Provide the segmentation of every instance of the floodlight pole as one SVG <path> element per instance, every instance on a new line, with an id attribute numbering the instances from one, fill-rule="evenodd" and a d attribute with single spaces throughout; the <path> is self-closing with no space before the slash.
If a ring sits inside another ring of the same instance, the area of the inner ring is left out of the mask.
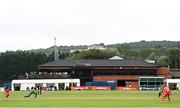
<path id="1" fill-rule="evenodd" d="M 57 55 L 58 51 L 57 53 L 56 41 L 56 37 L 54 37 L 54 61 L 58 60 L 58 53 Z"/>

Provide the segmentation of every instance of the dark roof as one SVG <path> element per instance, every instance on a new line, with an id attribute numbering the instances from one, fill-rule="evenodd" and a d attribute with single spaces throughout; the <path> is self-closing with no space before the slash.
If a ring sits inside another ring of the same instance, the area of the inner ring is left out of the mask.
<path id="1" fill-rule="evenodd" d="M 59 60 L 55 61 L 49 62 L 38 66 L 140 66 L 151 67 L 155 67 L 158 65 L 153 64 L 140 60 Z"/>
<path id="2" fill-rule="evenodd" d="M 171 71 L 170 74 L 172 77 L 180 77 L 180 70 L 178 71 Z"/>

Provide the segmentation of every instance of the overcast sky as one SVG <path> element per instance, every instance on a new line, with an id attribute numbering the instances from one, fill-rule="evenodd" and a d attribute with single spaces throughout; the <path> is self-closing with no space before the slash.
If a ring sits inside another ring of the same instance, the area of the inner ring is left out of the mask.
<path id="1" fill-rule="evenodd" d="M 53 46 L 54 42 L 52 37 L 57 37 L 57 45 L 87 45 L 100 43 L 111 44 L 128 42 L 132 42 L 144 40 L 150 41 L 151 40 L 165 40 L 180 41 L 180 0 L 0 0 L 0 51 L 12 50 L 14 51 L 19 49 L 23 50 L 43 48 L 47 48 Z"/>

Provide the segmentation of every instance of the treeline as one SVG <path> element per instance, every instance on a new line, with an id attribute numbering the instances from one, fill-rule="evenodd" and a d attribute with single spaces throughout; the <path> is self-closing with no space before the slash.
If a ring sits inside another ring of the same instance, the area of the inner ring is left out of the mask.
<path id="1" fill-rule="evenodd" d="M 52 55 L 48 56 L 44 54 L 40 53 L 36 53 L 21 51 L 11 52 L 13 51 L 8 51 L 4 53 L 1 53 L 0 56 L 0 80 L 10 80 L 16 78 L 17 78 L 18 75 L 25 75 L 25 73 L 30 72 L 38 71 L 37 70 L 37 65 L 50 61 L 52 61 L 53 56 Z"/>
<path id="2" fill-rule="evenodd" d="M 166 40 L 162 41 L 147 41 L 141 40 L 143 41 L 135 42 L 127 43 L 132 49 L 141 50 L 139 49 L 146 48 L 150 48 L 161 49 L 165 49 L 174 48 L 172 47 L 180 48 L 180 41 L 164 41 Z M 57 49 L 62 52 L 66 52 L 68 53 L 72 51 L 70 50 L 74 50 L 81 49 L 79 50 L 88 49 L 89 46 L 91 46 L 91 45 L 87 46 L 89 45 L 80 45 L 78 46 L 58 46 Z M 38 52 L 49 54 L 53 52 L 54 51 L 54 47 L 49 47 L 51 48 L 41 49 L 37 49 L 31 50 L 31 52 L 40 53 Z M 94 44 L 97 45 L 104 46 L 106 48 L 112 49 L 116 48 L 120 45 L 122 44 L 118 43 L 120 44 L 115 44 L 105 45 L 104 43 L 100 43 L 98 44 Z"/>
<path id="3" fill-rule="evenodd" d="M 136 49 L 132 48 L 129 44 L 122 44 L 118 46 L 118 47 L 105 50 L 95 50 L 95 49 L 84 51 L 76 51 L 72 53 L 69 53 L 60 51 L 58 52 L 59 56 L 59 59 L 107 59 L 113 56 L 117 55 L 125 59 L 132 59 L 149 60 L 153 60 L 158 64 L 164 66 L 170 66 L 170 68 L 180 68 L 180 48 L 146 48 Z M 37 65 L 38 65 L 51 61 L 53 61 L 54 57 L 54 53 L 52 52 L 48 54 L 40 52 L 36 53 L 29 51 L 6 51 L 8 52 L 0 53 L 0 80 L 9 80 L 17 78 L 18 75 L 25 75 L 25 73 L 37 72 Z"/>
<path id="4" fill-rule="evenodd" d="M 80 51 L 82 52 L 77 51 L 73 53 L 66 57 L 66 59 L 107 59 L 113 56 L 117 55 L 125 59 L 131 59 L 146 60 L 155 61 L 155 63 L 161 66 L 168 66 L 171 68 L 180 69 L 180 48 L 166 48 L 168 49 L 162 48 L 146 48 L 138 49 L 134 49 L 127 44 L 125 43 L 126 44 L 122 44 L 117 47 L 113 49 L 103 50 L 96 50 Z"/>
<path id="5" fill-rule="evenodd" d="M 132 48 L 138 50 L 144 48 L 148 48 L 163 49 L 161 48 L 166 49 L 176 47 L 176 48 L 180 48 L 180 41 L 165 41 L 167 40 L 161 41 L 149 41 L 141 40 L 143 41 L 136 42 L 126 43 Z M 107 47 L 112 48 L 114 48 L 122 44 L 113 44 L 111 45 L 107 45 Z"/>
<path id="6" fill-rule="evenodd" d="M 0 82 L 3 81 L 8 81 L 14 79 L 15 79 L 19 76 L 25 76 L 26 72 L 28 74 L 33 73 L 38 71 L 37 66 L 44 63 L 51 61 L 53 61 L 54 57 L 54 52 L 49 53 L 51 54 L 40 53 L 42 52 L 36 53 L 28 51 L 6 51 L 8 52 L 0 53 Z M 69 54 L 67 53 L 59 53 L 59 59 L 65 59 Z"/>
<path id="7" fill-rule="evenodd" d="M 131 47 L 127 44 L 122 44 L 117 47 L 117 49 L 118 55 L 124 58 L 125 59 L 134 59 L 147 60 L 151 60 L 155 61 L 155 63 L 161 66 L 169 66 L 170 68 L 174 68 L 179 69 L 180 67 L 180 48 L 172 47 L 174 48 L 147 48 L 135 49 Z"/>

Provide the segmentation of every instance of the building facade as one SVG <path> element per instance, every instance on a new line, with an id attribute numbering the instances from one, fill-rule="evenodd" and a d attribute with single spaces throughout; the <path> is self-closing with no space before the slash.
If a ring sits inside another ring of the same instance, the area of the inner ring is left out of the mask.
<path id="1" fill-rule="evenodd" d="M 80 79 L 80 85 L 85 87 L 86 83 L 86 82 L 99 81 L 113 81 L 117 82 L 117 86 L 125 86 L 128 84 L 132 84 L 130 83 L 137 85 L 139 84 L 139 77 L 161 77 L 165 79 L 167 79 L 171 78 L 169 69 L 167 68 L 161 67 L 155 64 L 149 63 L 145 61 L 137 60 L 126 60 L 122 59 L 114 60 L 116 59 L 111 59 L 109 60 L 59 60 L 46 63 L 38 66 L 39 72 L 38 74 L 34 74 L 30 76 L 29 75 L 29 79 L 35 79 L 33 78 L 42 79 L 49 79 L 47 78 L 53 79 L 51 78 L 60 79 Z"/>

